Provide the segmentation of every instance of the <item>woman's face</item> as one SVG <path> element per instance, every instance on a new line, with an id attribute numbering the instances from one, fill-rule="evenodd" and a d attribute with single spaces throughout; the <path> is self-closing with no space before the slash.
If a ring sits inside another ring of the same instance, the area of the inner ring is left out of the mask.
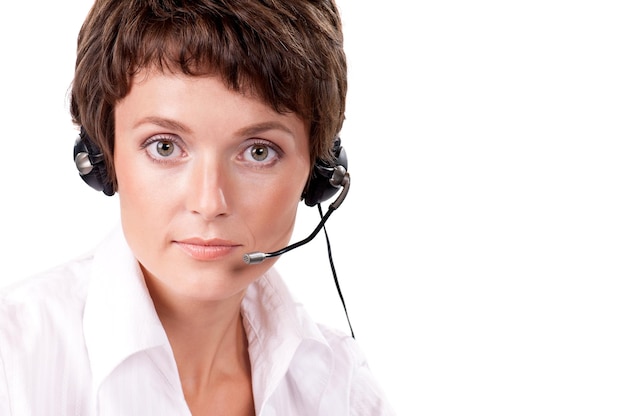
<path id="1" fill-rule="evenodd" d="M 280 114 L 258 100 L 227 89 L 219 78 L 201 77 L 146 71 L 135 76 L 131 92 L 115 106 L 115 145 L 114 156 L 123 229 L 127 240 L 142 268 L 149 287 L 157 287 L 166 292 L 204 300 L 219 300 L 242 294 L 246 287 L 274 263 L 271 259 L 257 265 L 248 265 L 241 259 L 246 252 L 277 250 L 288 244 L 292 233 L 298 204 L 309 173 L 308 131 L 304 122 L 293 113 Z"/>

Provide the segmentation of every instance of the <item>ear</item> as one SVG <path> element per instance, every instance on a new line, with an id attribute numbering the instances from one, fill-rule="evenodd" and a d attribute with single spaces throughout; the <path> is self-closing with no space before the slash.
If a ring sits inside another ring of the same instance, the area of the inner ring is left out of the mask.
<path id="1" fill-rule="evenodd" d="M 335 158 L 333 162 L 329 163 L 318 159 L 313 166 L 310 178 L 303 192 L 302 196 L 307 206 L 314 206 L 330 198 L 341 188 L 340 184 L 341 180 L 337 181 L 337 174 L 344 175 L 348 168 L 348 163 L 345 149 L 341 145 L 341 140 L 338 136 L 334 141 L 333 146 L 333 154 Z"/>
<path id="2" fill-rule="evenodd" d="M 74 161 L 81 177 L 87 184 L 98 191 L 102 191 L 106 195 L 110 196 L 114 194 L 113 186 L 108 179 L 108 175 L 103 154 L 100 149 L 95 143 L 87 134 L 84 128 L 81 126 L 79 136 L 75 142 L 74 147 Z"/>

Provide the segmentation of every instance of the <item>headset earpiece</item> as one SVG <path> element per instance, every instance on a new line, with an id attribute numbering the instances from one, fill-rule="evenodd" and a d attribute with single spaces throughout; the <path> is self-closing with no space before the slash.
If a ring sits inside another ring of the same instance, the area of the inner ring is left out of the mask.
<path id="1" fill-rule="evenodd" d="M 321 160 L 317 160 L 313 167 L 311 176 L 302 196 L 307 206 L 314 206 L 328 199 L 338 192 L 342 186 L 343 178 L 347 172 L 348 166 L 347 156 L 345 150 L 341 145 L 341 140 L 338 136 L 334 141 L 333 148 L 333 153 L 335 157 L 334 163 L 330 164 Z"/>
<path id="2" fill-rule="evenodd" d="M 74 145 L 74 161 L 81 177 L 87 184 L 98 191 L 102 191 L 106 195 L 110 196 L 114 194 L 113 186 L 109 180 L 103 154 L 99 148 L 87 134 L 81 125 L 79 136 Z"/>

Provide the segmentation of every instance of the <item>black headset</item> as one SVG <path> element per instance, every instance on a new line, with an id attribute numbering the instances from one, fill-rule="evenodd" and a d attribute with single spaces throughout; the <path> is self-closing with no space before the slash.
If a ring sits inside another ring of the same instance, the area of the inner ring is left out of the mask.
<path id="1" fill-rule="evenodd" d="M 73 154 L 76 167 L 82 179 L 89 185 L 96 190 L 101 191 L 108 196 L 112 196 L 114 193 L 113 185 L 109 179 L 103 153 L 91 138 L 87 134 L 84 128 L 81 126 L 79 135 L 75 142 Z"/>
<path id="2" fill-rule="evenodd" d="M 348 168 L 347 155 L 341 144 L 341 140 L 338 136 L 334 141 L 332 152 L 335 159 L 332 164 L 318 159 L 312 169 L 310 178 L 302 194 L 302 198 L 307 206 L 314 206 L 330 198 L 342 187 L 343 179 Z M 82 179 L 95 190 L 102 191 L 105 195 L 112 196 L 115 192 L 107 171 L 103 153 L 97 145 L 87 134 L 85 129 L 81 126 L 79 135 L 75 142 L 73 154 L 75 164 Z"/>

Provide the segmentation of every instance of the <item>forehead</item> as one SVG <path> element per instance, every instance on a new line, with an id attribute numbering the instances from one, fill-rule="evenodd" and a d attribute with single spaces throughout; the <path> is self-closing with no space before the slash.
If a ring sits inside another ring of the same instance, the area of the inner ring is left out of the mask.
<path id="1" fill-rule="evenodd" d="M 293 133 L 298 136 L 304 136 L 308 142 L 308 125 L 295 113 L 279 113 L 265 103 L 257 96 L 229 89 L 220 77 L 212 76 L 191 76 L 178 73 L 167 73 L 152 70 L 136 73 L 132 86 L 128 94 L 115 105 L 116 125 L 123 124 L 127 126 L 142 121 L 158 121 L 163 127 L 174 126 L 175 130 L 184 131 L 181 125 L 189 126 L 189 130 L 206 131 L 216 131 L 221 129 L 225 135 L 229 131 L 256 125 L 262 125 L 264 130 L 268 130 L 268 126 L 273 126 Z"/>
<path id="2" fill-rule="evenodd" d="M 130 94 L 134 86 L 143 84 L 152 78 L 158 78 L 165 79 L 171 77 L 181 79 L 191 80 L 214 79 L 219 81 L 224 88 L 247 99 L 255 100 L 281 114 L 298 113 L 285 108 L 280 109 L 271 103 L 267 101 L 263 95 L 259 93 L 259 89 L 250 81 L 242 82 L 234 85 L 222 76 L 220 72 L 207 68 L 191 73 L 185 72 L 179 68 L 154 64 L 137 69 L 127 76 L 127 90 L 123 97 L 117 100 L 116 104 Z"/>

